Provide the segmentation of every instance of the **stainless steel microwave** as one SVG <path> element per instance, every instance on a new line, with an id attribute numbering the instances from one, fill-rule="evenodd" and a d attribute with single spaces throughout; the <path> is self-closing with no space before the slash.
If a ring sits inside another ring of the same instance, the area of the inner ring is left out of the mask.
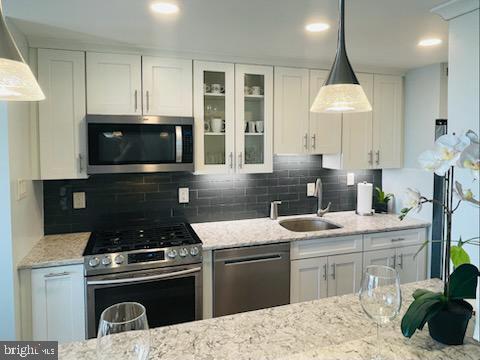
<path id="1" fill-rule="evenodd" d="M 87 174 L 159 172 L 181 171 L 194 172 L 193 117 L 147 116 L 111 115 L 87 115 L 88 157 Z"/>

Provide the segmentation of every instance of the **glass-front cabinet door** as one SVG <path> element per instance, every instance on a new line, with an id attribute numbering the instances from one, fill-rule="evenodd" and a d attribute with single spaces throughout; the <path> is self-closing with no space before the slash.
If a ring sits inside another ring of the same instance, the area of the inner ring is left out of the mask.
<path id="1" fill-rule="evenodd" d="M 195 61 L 194 66 L 194 106 L 195 128 L 195 173 L 233 173 L 235 169 L 235 110 L 234 106 L 235 98 L 234 94 L 235 86 L 234 65 L 226 63 L 202 62 Z"/>
<path id="2" fill-rule="evenodd" d="M 236 148 L 236 165 L 238 173 L 253 173 L 272 172 L 273 168 L 273 72 L 273 68 L 268 66 L 240 65 L 235 65 L 235 83 L 236 91 L 235 118 L 236 134 L 235 138 Z"/>

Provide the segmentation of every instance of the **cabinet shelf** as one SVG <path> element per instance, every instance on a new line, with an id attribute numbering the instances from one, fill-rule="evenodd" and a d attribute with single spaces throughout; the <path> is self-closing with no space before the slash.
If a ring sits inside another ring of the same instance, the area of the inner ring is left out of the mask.
<path id="1" fill-rule="evenodd" d="M 225 96 L 225 94 L 223 93 L 204 93 L 204 96 L 207 98 L 224 98 Z"/>
<path id="2" fill-rule="evenodd" d="M 245 95 L 244 97 L 246 101 L 257 102 L 263 101 L 264 99 L 264 95 Z"/>
<path id="3" fill-rule="evenodd" d="M 265 134 L 263 133 L 255 133 L 245 132 L 245 135 L 252 136 L 262 136 Z"/>
<path id="4" fill-rule="evenodd" d="M 205 132 L 204 135 L 209 136 L 224 136 L 225 134 L 225 132 Z"/>

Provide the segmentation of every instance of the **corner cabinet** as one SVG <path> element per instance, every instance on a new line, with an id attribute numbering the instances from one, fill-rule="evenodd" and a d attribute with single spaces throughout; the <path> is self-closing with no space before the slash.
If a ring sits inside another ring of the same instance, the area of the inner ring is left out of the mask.
<path id="1" fill-rule="evenodd" d="M 192 60 L 173 59 L 127 54 L 115 54 L 87 52 L 86 72 L 87 76 L 87 113 L 92 114 L 121 115 L 148 115 L 171 116 L 192 116 Z"/>
<path id="2" fill-rule="evenodd" d="M 194 110 L 196 139 L 195 146 L 195 172 L 205 174 L 254 173 L 271 172 L 273 168 L 273 153 L 272 149 L 273 131 L 273 68 L 264 66 L 237 65 L 225 63 L 201 62 L 195 61 L 194 66 Z"/>
<path id="3" fill-rule="evenodd" d="M 31 270 L 32 339 L 36 341 L 57 341 L 61 342 L 78 341 L 85 339 L 85 306 L 83 265 L 68 265 L 55 267 L 36 269 Z"/>
<path id="4" fill-rule="evenodd" d="M 47 98 L 43 101 L 39 102 L 38 115 L 40 179 L 44 180 L 55 179 L 71 179 L 86 178 L 86 147 L 85 108 L 85 53 L 80 51 L 68 51 L 60 50 L 38 49 L 38 80 Z"/>
<path id="5" fill-rule="evenodd" d="M 403 77 L 397 76 L 370 74 L 356 74 L 373 108 L 373 112 L 357 113 L 351 114 L 347 113 L 343 114 L 342 124 L 342 148 L 338 154 L 323 156 L 323 167 L 337 169 L 367 169 L 400 168 L 403 162 Z"/>

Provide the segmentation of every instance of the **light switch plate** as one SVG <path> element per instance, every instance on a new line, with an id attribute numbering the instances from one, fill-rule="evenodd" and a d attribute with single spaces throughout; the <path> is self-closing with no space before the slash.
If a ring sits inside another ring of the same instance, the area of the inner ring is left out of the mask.
<path id="1" fill-rule="evenodd" d="M 347 186 L 351 186 L 355 185 L 355 174 L 353 173 L 347 173 Z"/>
<path id="2" fill-rule="evenodd" d="M 179 203 L 189 203 L 189 188 L 179 188 L 178 192 L 179 196 Z"/>
<path id="3" fill-rule="evenodd" d="M 82 209 L 86 208 L 85 192 L 74 192 L 73 195 L 73 208 L 76 209 Z"/>
<path id="4" fill-rule="evenodd" d="M 19 201 L 26 197 L 27 197 L 27 184 L 26 180 L 18 179 L 17 182 L 17 201 Z"/>
<path id="5" fill-rule="evenodd" d="M 315 193 L 315 183 L 307 183 L 307 196 L 313 197 Z"/>

